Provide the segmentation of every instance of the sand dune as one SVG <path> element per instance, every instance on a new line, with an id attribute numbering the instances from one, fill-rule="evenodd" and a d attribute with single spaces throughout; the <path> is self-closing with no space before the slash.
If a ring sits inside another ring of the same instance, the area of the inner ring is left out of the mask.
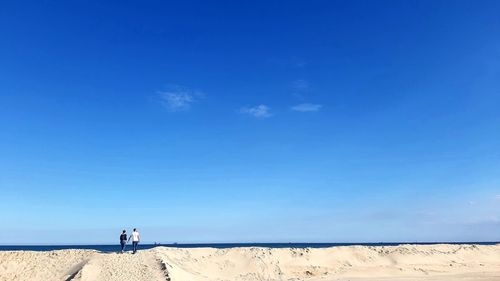
<path id="1" fill-rule="evenodd" d="M 173 280 L 226 280 L 355 280 L 351 278 L 361 278 L 361 280 L 380 280 L 385 277 L 400 280 L 405 277 L 415 281 L 415 277 L 425 280 L 442 280 L 440 276 L 453 275 L 464 278 L 473 277 L 468 280 L 482 280 L 481 276 L 489 279 L 483 280 L 500 280 L 500 246 L 450 245 L 406 245 L 391 247 L 370 247 L 362 246 L 336 247 L 321 249 L 278 249 L 256 248 L 214 249 L 188 249 L 160 248 L 156 249 L 157 254 L 166 265 Z"/>
<path id="2" fill-rule="evenodd" d="M 39 252 L 29 251 L 0 251 L 0 280 L 4 281 L 11 280 L 63 280 L 68 277 L 68 273 L 77 271 L 88 261 L 94 257 L 101 254 L 91 250 L 62 250 L 60 251 Z"/>
<path id="3" fill-rule="evenodd" d="M 462 280 L 500 281 L 500 245 L 489 246 L 469 245 L 402 245 L 378 247 L 358 246 L 335 247 L 318 249 L 310 248 L 301 249 L 293 248 L 274 249 L 253 247 L 224 249 L 204 248 L 187 249 L 162 247 L 141 251 L 137 255 L 110 253 L 103 253 L 87 250 L 67 250 L 44 252 L 16 251 L 0 252 L 0 280 L 77 280 L 81 281 L 118 280 L 156 280 L 223 281 L 263 280 L 356 281 L 393 280 L 412 281 L 416 280 L 429 281 Z"/>

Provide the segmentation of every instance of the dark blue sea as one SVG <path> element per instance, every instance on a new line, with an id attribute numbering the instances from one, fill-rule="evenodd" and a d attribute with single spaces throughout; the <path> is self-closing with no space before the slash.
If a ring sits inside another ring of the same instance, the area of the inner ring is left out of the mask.
<path id="1" fill-rule="evenodd" d="M 258 247 L 281 248 L 321 248 L 341 246 L 351 246 L 355 245 L 370 246 L 394 246 L 408 244 L 428 245 L 439 244 L 457 244 L 492 245 L 499 244 L 500 242 L 426 242 L 424 243 L 412 242 L 406 243 L 229 243 L 181 244 L 140 244 L 138 249 L 150 249 L 159 246 L 183 248 L 196 248 L 207 247 L 223 249 L 227 248 L 244 247 Z M 0 246 L 0 251 L 22 250 L 37 251 L 46 251 L 68 249 L 90 249 L 105 252 L 112 252 L 119 251 L 120 247 L 117 243 L 116 245 L 4 245 Z"/>

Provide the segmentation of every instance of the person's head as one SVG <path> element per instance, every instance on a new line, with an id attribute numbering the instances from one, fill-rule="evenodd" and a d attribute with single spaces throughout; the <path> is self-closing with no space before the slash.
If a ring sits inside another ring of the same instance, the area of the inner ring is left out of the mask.
<path id="1" fill-rule="evenodd" d="M 136 227 L 135 229 L 134 227 L 133 231 L 137 231 Z"/>
<path id="2" fill-rule="evenodd" d="M 122 233 L 126 233 L 126 230 L 123 230 Z"/>

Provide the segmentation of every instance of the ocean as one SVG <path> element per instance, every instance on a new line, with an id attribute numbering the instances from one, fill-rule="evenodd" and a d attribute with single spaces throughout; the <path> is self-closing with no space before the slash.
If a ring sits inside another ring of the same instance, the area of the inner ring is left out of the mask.
<path id="1" fill-rule="evenodd" d="M 343 246 L 353 246 L 357 245 L 366 246 L 395 246 L 407 244 L 429 245 L 438 244 L 447 244 L 492 245 L 499 244 L 500 242 L 424 242 L 408 242 L 406 243 L 211 243 L 189 244 L 139 244 L 139 250 L 149 249 L 160 246 L 183 248 L 199 248 L 206 247 L 223 249 L 227 248 L 246 247 L 258 247 L 281 248 L 321 248 Z M 120 250 L 120 244 L 114 244 L 112 245 L 0 245 L 0 251 L 12 251 L 16 250 L 37 251 L 45 251 L 69 249 L 89 249 L 104 252 L 116 252 Z M 131 250 L 131 244 L 127 245 L 127 250 Z"/>

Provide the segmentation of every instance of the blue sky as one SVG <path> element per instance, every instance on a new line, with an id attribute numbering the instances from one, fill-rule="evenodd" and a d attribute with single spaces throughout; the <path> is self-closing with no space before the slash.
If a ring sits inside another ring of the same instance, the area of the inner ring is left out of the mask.
<path id="1" fill-rule="evenodd" d="M 139 227 L 145 242 L 362 242 L 397 241 L 500 241 L 500 7 L 499 1 L 185 1 L 174 3 L 163 1 L 18 1 L 0 4 L 0 197 L 1 244 L 114 243 L 121 228 Z"/>

